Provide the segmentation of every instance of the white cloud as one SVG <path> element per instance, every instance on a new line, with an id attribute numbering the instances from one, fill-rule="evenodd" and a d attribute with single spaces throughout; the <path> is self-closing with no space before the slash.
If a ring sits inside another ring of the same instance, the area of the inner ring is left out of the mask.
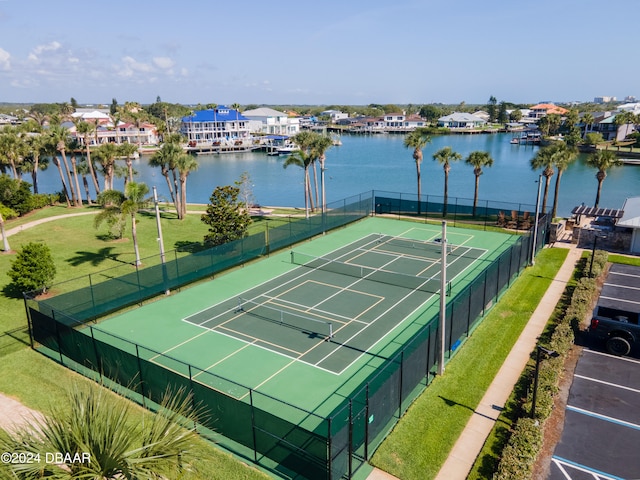
<path id="1" fill-rule="evenodd" d="M 154 57 L 153 60 L 154 64 L 158 67 L 165 70 L 170 69 L 175 65 L 175 63 L 171 58 L 167 57 Z"/>
<path id="2" fill-rule="evenodd" d="M 10 60 L 11 56 L 8 52 L 1 48 L 0 49 L 0 70 L 3 70 L 7 71 L 11 69 L 11 64 Z"/>
<path id="3" fill-rule="evenodd" d="M 33 54 L 38 55 L 39 55 L 44 52 L 51 51 L 55 51 L 61 48 L 62 45 L 58 42 L 57 41 L 53 41 L 48 44 L 44 45 L 40 45 L 38 46 L 33 50 Z"/>
<path id="4" fill-rule="evenodd" d="M 123 66 L 118 68 L 118 74 L 123 77 L 132 77 L 136 73 L 147 73 L 153 71 L 153 67 L 149 64 L 136 61 L 133 57 L 127 56 L 122 58 Z"/>

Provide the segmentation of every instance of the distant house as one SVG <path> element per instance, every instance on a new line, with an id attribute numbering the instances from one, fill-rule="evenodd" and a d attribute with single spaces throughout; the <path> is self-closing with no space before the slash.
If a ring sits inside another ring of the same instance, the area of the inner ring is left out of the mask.
<path id="1" fill-rule="evenodd" d="M 487 122 L 489 122 L 490 118 L 490 116 L 488 112 L 481 110 L 473 113 L 474 116 L 481 118 Z"/>
<path id="2" fill-rule="evenodd" d="M 234 140 L 241 140 L 250 138 L 249 120 L 238 111 L 224 106 L 219 106 L 214 109 L 209 109 L 197 111 L 190 115 L 182 118 L 181 130 L 182 134 L 186 136 L 189 144 L 212 144 L 215 142 L 228 142 Z"/>
<path id="3" fill-rule="evenodd" d="M 601 112 L 593 114 L 594 120 L 589 131 L 592 132 L 600 133 L 605 141 L 623 141 L 627 136 L 635 131 L 635 124 L 627 124 L 617 125 L 615 121 L 616 113 L 608 112 Z"/>
<path id="4" fill-rule="evenodd" d="M 242 116 L 247 119 L 250 132 L 273 135 L 296 135 L 300 130 L 300 125 L 301 121 L 300 117 L 289 117 L 287 113 L 282 112 L 269 108 L 262 107 L 257 109 L 247 110 L 242 113 Z"/>
<path id="5" fill-rule="evenodd" d="M 103 125 L 112 124 L 111 118 L 108 113 L 108 110 L 92 109 L 77 109 L 71 116 L 75 119 L 80 119 L 92 124 Z"/>
<path id="6" fill-rule="evenodd" d="M 438 126 L 454 129 L 470 129 L 481 128 L 487 123 L 486 120 L 469 113 L 455 112 L 449 115 L 438 118 Z"/>
<path id="7" fill-rule="evenodd" d="M 403 123 L 403 128 L 408 129 L 414 129 L 424 127 L 426 126 L 426 122 L 423 118 L 416 114 L 413 114 L 406 116 L 406 117 Z"/>
<path id="8" fill-rule="evenodd" d="M 531 107 L 529 113 L 529 117 L 536 120 L 551 114 L 556 114 L 561 116 L 567 114 L 569 110 L 550 103 L 542 103 Z"/>
<path id="9" fill-rule="evenodd" d="M 128 143 L 140 145 L 156 145 L 159 141 L 157 128 L 153 123 L 145 122 L 139 124 L 120 122 L 115 127 L 107 110 L 79 109 L 72 114 L 72 118 L 82 120 L 95 126 L 97 130 L 87 137 L 90 145 L 100 145 L 106 143 L 115 143 L 117 144 Z M 69 130 L 71 136 L 76 138 L 81 145 L 84 145 L 85 137 L 77 133 L 75 124 L 70 122 L 66 126 Z"/>
<path id="10" fill-rule="evenodd" d="M 326 116 L 330 117 L 332 123 L 336 123 L 339 120 L 350 117 L 349 116 L 349 114 L 336 110 L 327 110 L 320 113 L 321 116 Z"/>
<path id="11" fill-rule="evenodd" d="M 17 117 L 5 114 L 0 114 L 0 125 L 15 125 L 19 123 L 19 119 Z"/>

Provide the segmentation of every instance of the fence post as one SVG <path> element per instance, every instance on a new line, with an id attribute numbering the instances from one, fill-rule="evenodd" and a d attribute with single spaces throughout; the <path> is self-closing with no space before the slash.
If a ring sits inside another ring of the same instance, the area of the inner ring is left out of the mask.
<path id="1" fill-rule="evenodd" d="M 67 366 L 64 364 L 61 345 L 61 339 L 58 327 L 58 322 L 55 318 L 55 312 L 52 308 L 52 319 L 54 323 L 54 327 L 55 329 L 58 346 L 58 352 L 60 356 L 60 362 L 63 366 Z"/>
<path id="2" fill-rule="evenodd" d="M 94 334 L 93 327 L 89 326 L 90 331 L 93 345 L 97 363 L 96 367 L 98 371 L 100 378 L 102 384 L 103 381 L 103 370 L 102 359 L 98 351 Z"/>
<path id="3" fill-rule="evenodd" d="M 143 407 L 147 408 L 146 407 L 146 405 L 145 398 L 146 398 L 145 393 L 144 382 L 143 378 L 141 365 L 139 351 L 139 347 L 137 343 L 135 345 L 137 362 L 138 366 L 140 382 L 140 388 L 141 390 Z"/>
<path id="4" fill-rule="evenodd" d="M 327 417 L 327 426 L 328 430 L 327 439 L 327 479 L 332 480 L 333 476 L 332 469 L 332 427 L 331 428 L 332 421 L 331 417 Z"/>
<path id="5" fill-rule="evenodd" d="M 348 436 L 349 448 L 348 469 L 348 473 L 350 479 L 353 473 L 352 467 L 354 450 L 353 447 L 353 417 L 352 404 L 352 400 L 350 397 L 349 402 L 349 423 Z"/>
<path id="6" fill-rule="evenodd" d="M 369 383 L 367 383 L 365 390 L 365 431 L 364 454 L 365 460 L 369 460 L 368 446 L 369 444 Z M 351 444 L 349 448 L 351 449 Z M 351 455 L 351 450 L 350 452 Z"/>
<path id="7" fill-rule="evenodd" d="M 253 398 L 253 390 L 249 388 L 249 393 L 251 412 L 252 437 L 253 445 L 254 457 L 254 461 L 256 464 L 258 463 L 257 450 L 256 427 L 255 424 L 255 418 Z"/>
<path id="8" fill-rule="evenodd" d="M 92 308 L 94 312 L 94 323 L 97 322 L 98 317 L 97 314 L 96 310 L 95 299 L 93 289 L 91 273 L 88 276 L 89 281 L 89 285 L 91 294 Z"/>
<path id="9" fill-rule="evenodd" d="M 403 349 L 400 353 L 400 368 L 399 389 L 399 407 L 398 417 L 399 419 L 402 414 L 402 404 L 403 396 L 402 398 L 403 378 L 404 354 L 404 351 Z"/>

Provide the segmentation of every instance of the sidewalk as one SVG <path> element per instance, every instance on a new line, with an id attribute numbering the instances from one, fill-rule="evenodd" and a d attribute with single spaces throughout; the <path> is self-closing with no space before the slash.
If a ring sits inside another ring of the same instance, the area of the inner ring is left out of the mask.
<path id="1" fill-rule="evenodd" d="M 515 385 L 526 365 L 541 333 L 559 301 L 583 251 L 570 244 L 557 242 L 555 247 L 570 249 L 567 257 L 511 351 L 457 441 L 435 480 L 462 480 L 466 479 L 473 465 Z M 394 477 L 375 468 L 366 480 L 394 479 Z"/>

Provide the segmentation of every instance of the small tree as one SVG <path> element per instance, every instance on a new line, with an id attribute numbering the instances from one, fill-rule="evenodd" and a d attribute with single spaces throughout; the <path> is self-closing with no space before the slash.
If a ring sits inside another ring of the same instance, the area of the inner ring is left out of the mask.
<path id="1" fill-rule="evenodd" d="M 213 246 L 224 244 L 244 237 L 252 220 L 243 202 L 239 200 L 240 189 L 232 186 L 218 186 L 212 193 L 206 213 L 202 215 L 201 219 L 205 224 L 209 225 L 209 233 L 203 238 L 206 245 Z"/>
<path id="2" fill-rule="evenodd" d="M 12 263 L 9 271 L 7 272 L 12 281 L 13 286 L 21 292 L 34 291 L 40 291 L 44 294 L 55 277 L 56 269 L 49 247 L 43 243 L 31 242 L 23 246 Z"/>
<path id="3" fill-rule="evenodd" d="M 239 196 L 240 200 L 244 205 L 247 211 L 256 203 L 255 198 L 253 192 L 253 183 L 249 173 L 245 171 L 241 175 L 239 180 L 234 183 L 239 189 Z"/>

